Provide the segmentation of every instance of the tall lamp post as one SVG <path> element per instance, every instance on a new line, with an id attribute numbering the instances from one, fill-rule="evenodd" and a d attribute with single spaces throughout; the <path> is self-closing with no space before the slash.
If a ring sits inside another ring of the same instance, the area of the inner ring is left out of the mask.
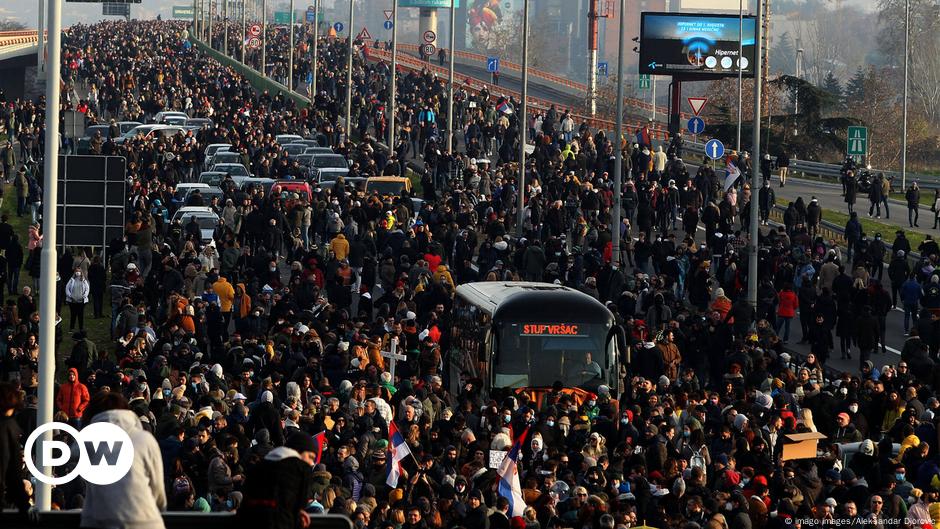
<path id="1" fill-rule="evenodd" d="M 528 30 L 529 0 L 523 0 L 522 47 L 521 107 L 517 119 L 520 130 L 519 159 L 520 160 L 517 205 L 517 235 L 521 237 L 523 233 L 524 210 L 525 202 L 524 198 L 525 192 L 525 165 L 527 138 L 527 93 L 528 71 Z"/>
<path id="2" fill-rule="evenodd" d="M 38 382 L 39 386 L 37 424 L 43 425 L 53 421 L 53 409 L 55 366 L 56 290 L 57 244 L 58 168 L 59 142 L 52 139 L 59 138 L 61 41 L 61 0 L 47 1 L 48 11 L 48 64 L 52 66 L 47 68 L 45 129 L 47 138 L 54 138 L 45 142 L 43 183 L 44 187 L 43 208 L 43 224 L 44 242 L 41 252 L 40 293 L 40 345 Z M 51 485 L 37 482 L 36 507 L 43 512 L 51 509 Z M 51 467 L 46 464 L 44 450 L 39 449 L 39 469 L 47 476 L 51 474 Z M 41 443 L 36 443 L 37 447 L 52 439 L 52 432 L 49 430 L 42 434 Z M 38 36 L 42 39 L 42 27 Z"/>
<path id="3" fill-rule="evenodd" d="M 393 153 L 396 146 L 396 128 L 397 106 L 397 42 L 398 20 L 397 13 L 399 1 L 393 0 L 392 17 L 391 73 L 390 98 L 388 113 L 389 119 L 389 137 L 388 144 L 389 148 Z"/>
<path id="4" fill-rule="evenodd" d="M 738 104 L 737 106 L 738 116 L 736 151 L 741 152 L 741 147 L 742 126 L 743 118 L 743 65 L 742 61 L 743 55 L 743 22 L 744 0 L 739 0 L 739 44 L 738 67 Z M 759 2 L 762 0 L 756 0 Z"/>
<path id="5" fill-rule="evenodd" d="M 354 10 L 355 0 L 350 0 L 349 7 L 348 45 L 347 70 L 347 75 L 345 119 L 346 137 L 347 141 L 351 141 L 352 137 L 351 115 L 352 97 L 352 76 L 353 62 L 354 40 L 353 34 L 354 22 Z"/>
<path id="6" fill-rule="evenodd" d="M 293 68 L 294 46 L 294 0 L 290 0 L 289 5 L 289 44 L 287 85 L 289 93 L 293 91 L 293 81 L 294 75 Z"/>
<path id="7" fill-rule="evenodd" d="M 455 30 L 456 8 L 456 0 L 451 0 L 451 4 L 449 41 L 450 55 L 448 79 L 449 90 L 448 101 L 447 130 L 447 152 L 453 154 L 453 147 L 454 127 L 453 123 L 454 105 L 454 85 L 455 69 L 454 65 L 455 57 Z"/>
<path id="8" fill-rule="evenodd" d="M 758 268 L 759 210 L 753 202 L 758 200 L 760 181 L 759 163 L 760 159 L 760 136 L 762 77 L 762 32 L 763 28 L 762 17 L 762 0 L 757 1 L 757 16 L 755 22 L 755 65 L 753 134 L 752 138 L 754 163 L 751 169 L 751 197 L 752 205 L 750 209 L 749 232 L 750 240 L 748 246 L 749 253 L 748 272 L 747 299 L 753 309 L 757 307 Z"/>
<path id="9" fill-rule="evenodd" d="M 315 5 L 314 24 L 312 59 L 312 66 L 313 70 L 312 75 L 312 84 L 310 92 L 311 100 L 314 100 L 317 94 L 318 61 L 319 18 L 320 6 L 320 0 L 315 0 Z"/>
<path id="10" fill-rule="evenodd" d="M 903 98 L 902 137 L 901 165 L 902 183 L 902 189 L 906 190 L 906 166 L 908 119 L 908 98 L 909 76 L 909 60 L 910 12 L 910 0 L 905 0 L 904 51 L 904 75 Z"/>
<path id="11" fill-rule="evenodd" d="M 615 154 L 613 220 L 611 224 L 612 246 L 613 256 L 612 265 L 615 270 L 620 267 L 621 248 L 621 240 L 620 227 L 622 223 L 621 214 L 622 191 L 623 123 L 624 79 L 624 50 L 625 28 L 623 21 L 626 4 L 626 0 L 619 0 L 619 14 L 621 22 L 619 29 L 618 42 L 618 51 L 616 125 L 614 139 Z M 653 100 L 653 108 L 655 113 L 655 99 Z"/>

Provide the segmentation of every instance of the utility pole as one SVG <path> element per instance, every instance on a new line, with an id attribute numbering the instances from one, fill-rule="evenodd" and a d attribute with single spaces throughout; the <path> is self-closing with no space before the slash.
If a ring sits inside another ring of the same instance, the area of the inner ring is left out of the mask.
<path id="1" fill-rule="evenodd" d="M 241 61 L 244 66 L 246 59 L 246 50 L 247 46 L 245 41 L 247 34 L 247 11 L 246 9 L 248 0 L 242 0 L 241 9 L 241 14 L 242 28 L 240 41 L 241 43 Z"/>
<path id="2" fill-rule="evenodd" d="M 45 67 L 45 42 L 43 37 L 44 23 L 44 4 L 45 0 L 39 0 L 37 35 L 38 39 L 37 62 L 37 77 L 42 78 L 44 77 Z"/>
<path id="3" fill-rule="evenodd" d="M 345 113 L 346 125 L 345 123 L 347 141 L 351 141 L 352 135 L 351 117 L 352 95 L 352 75 L 353 63 L 354 41 L 353 33 L 354 29 L 354 10 L 355 0 L 349 0 L 348 48 L 347 67 L 346 106 Z"/>
<path id="4" fill-rule="evenodd" d="M 613 255 L 612 263 L 613 269 L 619 269 L 621 254 L 621 240 L 620 227 L 622 223 L 622 213 L 621 206 L 622 198 L 623 118 L 624 84 L 624 54 L 625 24 L 619 24 L 618 49 L 617 88 L 617 111 L 614 141 L 615 156 L 614 181 L 613 222 L 611 222 L 612 250 Z M 625 11 L 626 0 L 619 0 L 619 13 L 621 17 Z M 655 111 L 655 97 L 654 99 L 654 113 Z"/>
<path id="5" fill-rule="evenodd" d="M 799 38 L 797 42 L 798 48 L 796 54 L 796 70 L 795 74 L 798 79 L 802 79 L 802 63 L 803 55 L 804 51 L 802 47 L 799 47 L 800 42 Z M 795 93 L 794 106 L 794 114 L 799 114 L 799 87 L 798 85 Z"/>
<path id="6" fill-rule="evenodd" d="M 905 17 L 904 54 L 904 76 L 903 99 L 902 138 L 901 164 L 902 184 L 902 190 L 906 190 L 906 165 L 907 143 L 908 121 L 909 58 L 910 17 L 910 0 L 905 0 Z M 867 159 L 865 163 L 869 163 Z"/>
<path id="7" fill-rule="evenodd" d="M 589 108 L 591 116 L 596 115 L 597 83 L 598 41 L 598 20 L 600 17 L 598 11 L 598 4 L 599 0 L 588 0 L 588 50 L 589 54 L 588 67 L 589 71 L 587 72 L 588 86 Z M 623 25 L 623 14 L 621 11 L 621 25 Z"/>
<path id="8" fill-rule="evenodd" d="M 210 48 L 214 50 L 213 37 L 213 30 L 214 4 L 214 0 L 207 0 L 209 9 L 208 16 L 208 43 Z"/>
<path id="9" fill-rule="evenodd" d="M 399 0 L 393 0 L 392 19 L 391 79 L 390 92 L 390 98 L 388 115 L 389 117 L 389 149 L 394 152 L 396 145 L 396 128 L 397 106 L 397 43 L 398 21 L 397 13 Z"/>
<path id="10" fill-rule="evenodd" d="M 228 27 L 229 23 L 228 18 L 228 5 L 230 0 L 222 0 L 223 2 L 222 12 L 223 38 L 223 54 L 228 56 Z"/>
<path id="11" fill-rule="evenodd" d="M 760 179 L 759 165 L 760 161 L 760 132 L 763 60 L 761 60 L 762 34 L 763 25 L 761 22 L 762 0 L 757 1 L 757 15 L 755 29 L 755 55 L 758 59 L 755 65 L 753 136 L 752 134 L 753 152 L 751 170 L 751 201 L 749 225 L 749 240 L 748 284 L 747 299 L 753 309 L 757 308 L 758 269 L 759 209 L 756 205 L 759 199 Z"/>
<path id="12" fill-rule="evenodd" d="M 312 67 L 313 67 L 312 77 L 311 96 L 311 100 L 314 100 L 317 94 L 318 61 L 318 41 L 319 37 L 318 33 L 319 25 L 320 0 L 315 0 L 315 9 L 314 22 Z"/>
<path id="13" fill-rule="evenodd" d="M 293 69 L 294 45 L 294 0 L 290 0 L 289 5 L 289 45 L 287 86 L 289 92 L 293 92 L 293 80 L 294 76 Z"/>
<path id="14" fill-rule="evenodd" d="M 266 0 L 262 0 L 262 8 L 261 19 L 262 23 L 261 66 L 261 73 L 263 77 L 267 77 L 266 70 L 266 53 L 267 17 Z"/>
<path id="15" fill-rule="evenodd" d="M 56 349 L 55 337 L 56 319 L 57 231 L 59 130 L 61 79 L 60 71 L 61 59 L 61 0 L 50 0 L 48 4 L 48 50 L 49 56 L 46 85 L 45 141 L 43 183 L 44 187 L 43 208 L 43 224 L 44 242 L 41 252 L 40 293 L 40 345 L 38 382 L 39 386 L 37 424 L 44 425 L 53 420 Z M 37 481 L 36 506 L 41 512 L 51 510 L 51 485 Z M 53 439 L 51 430 L 42 434 L 40 442 L 36 444 L 40 463 L 39 470 L 47 476 L 51 474 L 51 468 L 45 461 L 43 444 Z M 42 27 L 38 34 L 42 39 Z"/>
<path id="16" fill-rule="evenodd" d="M 738 67 L 738 117 L 736 151 L 741 153 L 741 141 L 743 117 L 743 61 L 743 24 L 744 0 L 739 0 L 739 44 Z M 759 2 L 762 0 L 756 0 Z"/>
<path id="17" fill-rule="evenodd" d="M 528 32 L 529 0 L 523 0 L 522 45 L 521 109 L 517 117 L 518 124 L 520 129 L 520 160 L 517 205 L 517 223 L 516 230 L 519 237 L 523 235 L 524 208 L 525 204 L 525 162 L 527 139 L 527 93 L 528 71 Z"/>
<path id="18" fill-rule="evenodd" d="M 451 5 L 449 39 L 449 70 L 448 79 L 449 89 L 448 104 L 447 127 L 447 152 L 453 154 L 454 120 L 454 86 L 455 68 L 454 64 L 455 58 L 455 31 L 456 9 L 456 0 L 451 0 Z"/>

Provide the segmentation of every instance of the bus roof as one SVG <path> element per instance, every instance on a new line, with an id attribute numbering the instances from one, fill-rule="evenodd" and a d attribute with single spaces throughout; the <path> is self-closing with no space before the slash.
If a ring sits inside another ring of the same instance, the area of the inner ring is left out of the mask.
<path id="1" fill-rule="evenodd" d="M 495 320 L 507 318 L 517 321 L 525 320 L 538 321 L 558 321 L 563 318 L 572 321 L 596 321 L 613 322 L 613 315 L 606 307 L 593 297 L 571 288 L 547 283 L 491 281 L 462 284 L 457 287 L 457 295 L 470 303 L 479 307 Z"/>

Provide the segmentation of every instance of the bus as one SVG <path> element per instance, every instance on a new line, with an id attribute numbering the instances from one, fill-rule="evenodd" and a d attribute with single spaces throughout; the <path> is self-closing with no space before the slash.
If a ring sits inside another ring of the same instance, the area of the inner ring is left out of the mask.
<path id="1" fill-rule="evenodd" d="M 608 386 L 614 400 L 619 394 L 620 386 L 618 333 L 622 333 L 609 309 L 593 297 L 568 287 L 546 283 L 493 281 L 462 284 L 457 287 L 452 328 L 452 345 L 447 363 L 449 384 L 453 395 L 458 394 L 464 381 L 471 379 L 482 381 L 484 393 L 495 396 L 526 392 L 532 401 L 541 403 L 542 397 L 559 382 L 567 393 L 573 394 L 579 404 L 602 385 Z"/>

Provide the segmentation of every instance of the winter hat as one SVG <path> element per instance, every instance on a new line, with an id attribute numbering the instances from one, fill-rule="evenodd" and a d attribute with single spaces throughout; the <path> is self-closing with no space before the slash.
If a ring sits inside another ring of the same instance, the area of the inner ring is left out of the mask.
<path id="1" fill-rule="evenodd" d="M 299 452 L 317 452 L 316 445 L 311 435 L 301 430 L 298 430 L 287 439 L 285 446 Z"/>
<path id="2" fill-rule="evenodd" d="M 261 397 L 261 401 L 263 402 L 267 402 L 272 403 L 274 399 L 273 400 L 273 395 L 271 391 L 266 390 L 262 393 Z"/>

